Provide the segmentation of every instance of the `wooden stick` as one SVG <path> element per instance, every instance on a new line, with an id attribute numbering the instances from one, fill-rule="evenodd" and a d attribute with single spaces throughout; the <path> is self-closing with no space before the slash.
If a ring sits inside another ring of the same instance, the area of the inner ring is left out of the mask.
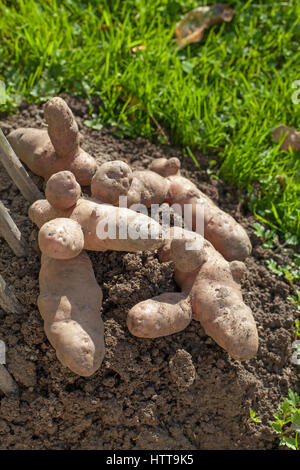
<path id="1" fill-rule="evenodd" d="M 164 139 L 167 145 L 170 145 L 170 142 L 167 136 L 162 127 L 153 115 L 151 112 L 149 115 L 151 119 L 152 119 L 156 126 L 159 132 L 160 132 Z"/>
<path id="2" fill-rule="evenodd" d="M 0 202 L 0 235 L 4 238 L 11 248 L 16 256 L 25 256 L 27 251 L 27 244 L 24 239 L 20 231 L 14 222 L 9 213 L 1 201 Z"/>
<path id="3" fill-rule="evenodd" d="M 0 306 L 4 311 L 12 313 L 18 313 L 16 314 L 22 313 L 22 309 L 21 305 L 17 299 L 15 295 L 8 287 L 2 276 L 0 274 Z"/>
<path id="4" fill-rule="evenodd" d="M 24 198 L 32 203 L 37 200 L 43 198 L 43 197 L 36 185 L 33 182 L 25 169 L 13 150 L 0 128 L 0 161 L 3 165 L 7 172 L 22 194 Z"/>
<path id="5" fill-rule="evenodd" d="M 17 396 L 19 392 L 18 387 L 16 383 L 4 365 L 0 364 L 0 389 L 4 394 L 8 396 L 13 396 L 11 395 Z"/>

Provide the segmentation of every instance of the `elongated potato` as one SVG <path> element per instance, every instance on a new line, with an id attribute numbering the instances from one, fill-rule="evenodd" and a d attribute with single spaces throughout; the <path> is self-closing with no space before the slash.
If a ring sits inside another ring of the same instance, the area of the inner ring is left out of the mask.
<path id="1" fill-rule="evenodd" d="M 126 206 L 133 209 L 135 205 L 142 205 L 147 208 L 167 202 L 175 211 L 184 217 L 186 223 L 188 211 L 190 211 L 191 217 L 189 229 L 201 234 L 229 261 L 236 260 L 243 260 L 250 255 L 252 247 L 248 235 L 241 225 L 236 222 L 231 216 L 220 209 L 190 181 L 180 175 L 180 161 L 176 158 L 160 158 L 152 162 L 148 170 L 131 172 L 130 167 L 122 161 L 108 162 L 102 165 L 92 180 L 92 194 L 103 202 L 119 205 L 119 196 L 126 196 Z"/>
<path id="2" fill-rule="evenodd" d="M 199 232 L 202 228 L 202 218 L 203 222 L 204 234 L 200 233 L 223 255 L 225 259 L 229 261 L 238 260 L 242 261 L 250 255 L 252 247 L 248 236 L 244 228 L 229 215 L 220 209 L 189 180 L 181 176 L 174 175 L 169 177 L 170 186 L 166 202 L 173 207 L 176 212 L 179 205 L 183 212 L 188 209 L 191 210 L 192 217 L 190 230 Z M 199 229 L 197 226 L 197 220 L 199 223 Z"/>
<path id="3" fill-rule="evenodd" d="M 80 138 L 79 135 L 78 126 L 72 112 L 63 99 L 59 97 L 55 97 L 46 102 L 44 109 L 44 113 L 45 119 L 48 125 L 48 131 L 49 137 L 59 157 L 67 159 L 72 159 L 79 151 Z"/>
<path id="4" fill-rule="evenodd" d="M 60 217 L 65 218 L 69 218 L 77 222 L 81 226 L 84 236 L 84 248 L 88 250 L 103 251 L 109 250 L 135 252 L 137 251 L 154 250 L 163 245 L 163 232 L 159 224 L 149 217 L 126 208 L 120 208 L 104 204 L 100 204 L 91 200 L 82 198 L 77 201 L 76 205 L 69 209 L 63 210 L 57 209 L 51 206 L 47 200 L 39 200 L 33 203 L 29 209 L 29 217 L 39 228 L 47 222 Z"/>
<path id="5" fill-rule="evenodd" d="M 44 327 L 47 338 L 55 349 L 57 357 L 62 364 L 77 374 L 86 377 L 92 375 L 101 365 L 105 351 L 103 322 L 100 315 L 100 310 L 102 302 L 102 292 L 95 278 L 90 260 L 86 253 L 82 252 L 76 258 L 60 260 L 42 255 L 39 279 L 40 289 L 40 294 L 38 298 L 38 307 L 44 322 Z"/>
<path id="6" fill-rule="evenodd" d="M 85 186 L 90 184 L 92 178 L 96 171 L 97 167 L 96 161 L 80 147 L 80 139 L 78 127 L 72 112 L 63 99 L 59 97 L 54 97 L 46 103 L 44 111 L 46 121 L 48 125 L 48 132 L 42 129 L 22 128 L 12 131 L 7 138 L 16 154 L 28 167 L 31 171 L 47 180 L 54 174 L 63 170 L 69 170 L 74 174 L 79 184 Z"/>
<path id="7" fill-rule="evenodd" d="M 186 328 L 191 321 L 192 317 L 192 311 L 190 301 L 184 294 L 178 293 L 165 293 L 156 297 L 139 303 L 129 311 L 127 319 L 127 325 L 129 330 L 134 336 L 146 338 L 155 338 L 170 335 L 179 332 Z"/>

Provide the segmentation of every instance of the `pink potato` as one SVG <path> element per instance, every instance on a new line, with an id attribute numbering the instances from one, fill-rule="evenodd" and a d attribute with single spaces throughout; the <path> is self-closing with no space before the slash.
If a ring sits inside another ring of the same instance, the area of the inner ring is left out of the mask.
<path id="1" fill-rule="evenodd" d="M 53 207 L 64 210 L 74 206 L 77 202 L 81 195 L 81 188 L 72 172 L 66 170 L 53 174 L 48 180 L 46 185 L 45 194 L 47 199 Z"/>
<path id="2" fill-rule="evenodd" d="M 103 360 L 105 351 L 104 338 L 104 328 L 100 313 L 102 302 L 102 291 L 96 281 L 90 259 L 84 251 L 72 259 L 55 259 L 42 254 L 41 267 L 39 278 L 40 292 L 38 299 L 38 307 L 44 322 L 44 327 L 47 338 L 56 351 L 57 357 L 61 363 L 76 374 L 85 377 L 92 376 L 99 368 Z"/>
<path id="3" fill-rule="evenodd" d="M 258 334 L 254 318 L 250 309 L 243 301 L 240 285 L 236 282 L 244 271 L 244 263 L 236 262 L 230 263 L 206 240 L 201 235 L 175 227 L 171 231 L 171 237 L 159 251 L 159 257 L 162 262 L 173 261 L 175 265 L 175 279 L 183 294 L 165 294 L 139 303 L 129 311 L 127 321 L 128 327 L 132 334 L 140 337 L 153 338 L 172 334 L 186 327 L 189 323 L 188 317 L 183 315 L 184 310 L 181 305 L 190 306 L 193 319 L 200 322 L 207 335 L 211 336 L 214 340 L 234 358 L 241 361 L 250 359 L 256 355 L 258 348 Z M 184 261 L 184 252 L 185 242 L 189 241 L 195 237 L 198 239 L 199 253 L 194 262 L 187 250 L 187 259 Z M 178 263 L 178 246 L 180 250 L 180 260 Z M 187 270 L 190 262 L 190 271 Z"/>
<path id="4" fill-rule="evenodd" d="M 11 132 L 8 136 L 8 140 L 16 154 L 28 167 L 31 171 L 47 180 L 54 174 L 63 170 L 69 170 L 73 172 L 79 184 L 85 186 L 89 185 L 93 176 L 96 172 L 97 166 L 95 159 L 83 150 L 80 146 L 80 136 L 77 124 L 72 112 L 63 99 L 59 97 L 54 97 L 47 102 L 44 109 L 45 119 L 48 125 L 48 130 L 28 128 L 20 128 Z"/>
<path id="5" fill-rule="evenodd" d="M 68 259 L 76 257 L 83 250 L 84 244 L 84 236 L 80 225 L 75 221 L 68 218 L 56 218 L 44 224 L 39 231 L 38 242 L 42 253 L 52 258 L 59 259 Z"/>

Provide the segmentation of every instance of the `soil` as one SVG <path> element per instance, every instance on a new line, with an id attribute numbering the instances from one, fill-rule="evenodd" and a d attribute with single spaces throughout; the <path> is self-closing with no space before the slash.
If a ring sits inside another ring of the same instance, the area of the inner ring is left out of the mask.
<path id="1" fill-rule="evenodd" d="M 7 367 L 17 383 L 20 391 L 19 398 L 5 396 L 0 391 L 0 449 L 101 449 L 112 450 L 151 449 L 155 450 L 232 449 L 278 449 L 279 441 L 270 428 L 269 421 L 290 388 L 300 393 L 299 368 L 291 363 L 296 308 L 286 297 L 295 294 L 294 288 L 265 268 L 265 260 L 271 257 L 281 264 L 289 262 L 286 252 L 264 250 L 253 232 L 254 218 L 248 210 L 243 195 L 220 180 L 212 178 L 205 172 L 210 156 L 198 155 L 202 171 L 197 171 L 190 158 L 184 157 L 179 149 L 156 145 L 142 138 L 121 140 L 114 137 L 110 129 L 96 131 L 84 126 L 83 121 L 88 118 L 88 108 L 83 99 L 64 97 L 73 110 L 84 138 L 83 148 L 91 153 L 99 162 L 122 159 L 137 169 L 145 169 L 152 159 L 163 156 L 176 156 L 181 159 L 184 175 L 190 178 L 223 209 L 235 217 L 247 230 L 253 244 L 253 253 L 246 262 L 249 272 L 242 285 L 245 302 L 252 308 L 258 326 L 260 345 L 257 357 L 243 364 L 233 359 L 205 334 L 199 323 L 194 321 L 181 333 L 155 340 L 139 339 L 129 334 L 125 322 L 128 309 L 140 301 L 168 291 L 176 291 L 171 263 L 159 264 L 156 253 L 90 253 L 97 279 L 104 291 L 103 314 L 105 325 L 106 356 L 101 369 L 90 378 L 80 378 L 61 365 L 44 334 L 42 321 L 36 305 L 40 259 L 37 243 L 37 230 L 26 215 L 29 206 L 2 168 L 0 168 L 0 197 L 30 245 L 28 257 L 16 258 L 4 240 L 0 239 L 0 272 L 21 302 L 24 313 L 18 315 L 7 313 L 0 309 L 0 339 L 7 344 Z M 16 127 L 40 127 L 44 125 L 42 106 L 22 105 L 17 115 L 0 117 L 0 126 L 6 134 Z M 263 423 L 249 421 L 249 407 L 255 410 Z M 33 175 L 34 180 L 43 190 L 43 180 Z"/>

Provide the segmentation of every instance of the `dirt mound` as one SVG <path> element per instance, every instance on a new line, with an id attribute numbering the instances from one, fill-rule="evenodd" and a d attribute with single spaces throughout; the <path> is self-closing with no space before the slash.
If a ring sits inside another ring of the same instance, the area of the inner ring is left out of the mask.
<path id="1" fill-rule="evenodd" d="M 117 140 L 108 130 L 94 131 L 83 126 L 83 120 L 88 119 L 86 106 L 83 100 L 65 97 L 73 110 L 85 139 L 83 147 L 101 162 L 118 159 L 126 161 L 137 169 L 146 168 L 152 159 L 166 155 L 180 157 L 184 168 L 183 173 L 190 178 L 223 209 L 239 220 L 248 231 L 254 246 L 253 254 L 246 262 L 250 272 L 243 284 L 244 300 L 252 308 L 258 326 L 260 345 L 258 356 L 244 364 L 232 359 L 206 335 L 198 323 L 193 321 L 183 332 L 168 337 L 153 340 L 141 339 L 131 336 L 126 327 L 125 321 L 128 309 L 138 302 L 166 291 L 178 290 L 173 279 L 173 270 L 170 264 L 160 264 L 155 253 L 134 254 L 111 252 L 90 254 L 98 282 L 104 288 L 103 317 L 105 324 L 106 357 L 100 370 L 92 378 L 80 378 L 61 366 L 44 334 L 41 317 L 36 306 L 40 263 L 37 242 L 37 230 L 27 217 L 28 204 L 11 182 L 4 170 L 0 167 L 0 197 L 30 244 L 30 255 L 26 258 L 16 258 L 4 240 L 0 238 L 0 272 L 15 292 L 23 306 L 23 314 L 18 316 L 0 311 L 0 338 L 7 344 L 7 366 L 20 388 L 20 400 L 5 397 L 0 391 L 0 449 L 105 449 L 109 450 L 130 449 L 272 449 L 278 447 L 278 440 L 272 433 L 268 424 L 280 401 L 286 397 L 289 387 L 299 392 L 299 370 L 291 362 L 295 307 L 285 298 L 293 292 L 293 288 L 268 271 L 263 260 L 271 256 L 279 262 L 286 262 L 284 255 L 263 250 L 253 233 L 254 218 L 239 201 L 239 193 L 220 181 L 209 177 L 205 170 L 209 157 L 199 156 L 202 171 L 198 172 L 189 158 L 184 158 L 178 149 L 153 145 L 144 139 L 130 140 Z M 0 125 L 5 133 L 20 126 L 39 127 L 43 125 L 43 114 L 41 106 L 22 106 L 18 115 L 1 118 Z M 249 422 L 249 406 L 262 418 L 262 425 Z M 43 181 L 35 175 L 34 180 L 42 190 Z"/>

